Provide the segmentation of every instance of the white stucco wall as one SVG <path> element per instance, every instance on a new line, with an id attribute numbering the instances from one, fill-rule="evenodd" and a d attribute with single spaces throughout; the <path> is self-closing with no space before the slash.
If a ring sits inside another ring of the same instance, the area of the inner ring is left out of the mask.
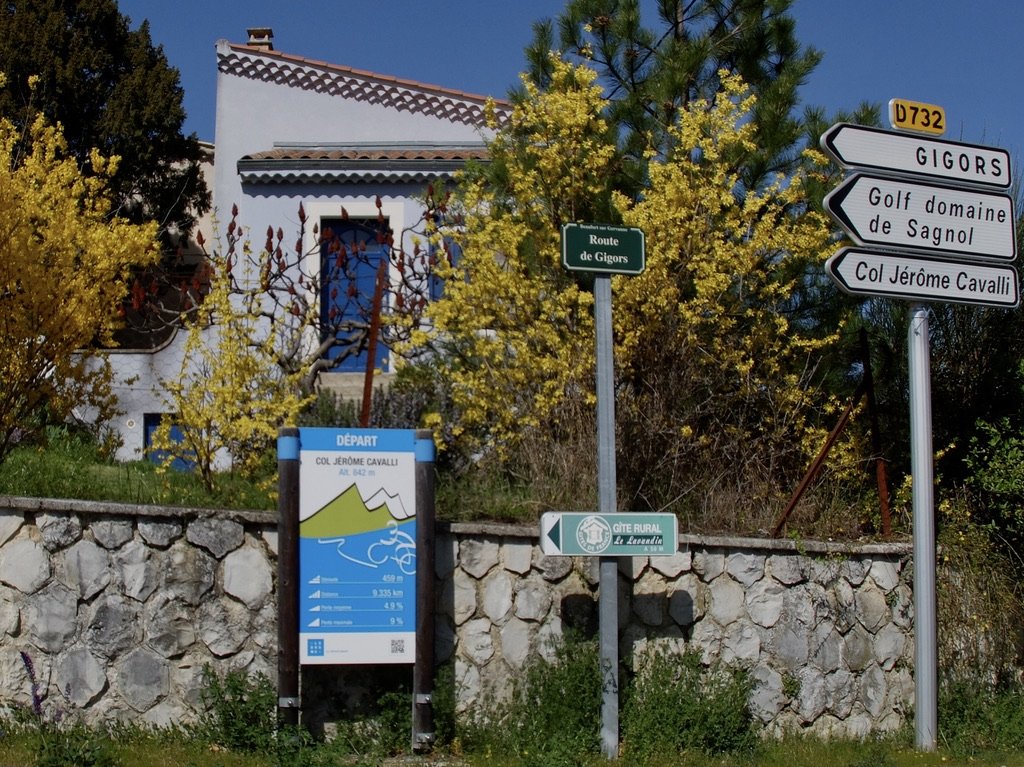
<path id="1" fill-rule="evenodd" d="M 364 74 L 290 57 L 283 57 L 218 41 L 216 66 L 230 59 L 231 63 L 218 67 L 214 165 L 209 179 L 214 209 L 203 230 L 209 252 L 221 249 L 233 206 L 239 207 L 238 221 L 255 250 L 262 248 L 268 225 L 284 232 L 284 242 L 293 247 L 299 232 L 298 210 L 301 202 L 309 220 L 302 251 L 315 252 L 312 223 L 324 217 L 339 215 L 343 206 L 352 218 L 377 216 L 376 197 L 381 197 L 381 208 L 396 236 L 419 219 L 423 206 L 414 198 L 425 193 L 424 184 L 396 183 L 243 184 L 237 161 L 248 155 L 269 151 L 282 144 L 348 145 L 361 143 L 390 144 L 456 143 L 478 144 L 483 138 L 479 127 L 446 118 L 443 108 L 432 113 L 419 102 L 416 111 L 383 104 L 374 94 L 393 87 L 416 90 L 417 83 L 370 77 L 374 84 L 369 91 L 356 88 L 336 96 L 338 76 L 359 79 Z M 144 444 L 143 422 L 145 414 L 166 411 L 158 382 L 176 375 L 181 368 L 184 333 L 179 333 L 167 346 L 154 352 L 114 352 L 111 358 L 119 374 L 116 390 L 123 413 L 112 425 L 124 441 L 117 458 L 130 461 L 142 457 Z M 276 82 L 262 74 L 280 63 L 301 76 Z M 458 104 L 458 93 L 423 85 L 430 98 Z M 400 243 L 406 251 L 413 250 L 411 234 Z M 465 102 L 479 110 L 479 98 Z"/>

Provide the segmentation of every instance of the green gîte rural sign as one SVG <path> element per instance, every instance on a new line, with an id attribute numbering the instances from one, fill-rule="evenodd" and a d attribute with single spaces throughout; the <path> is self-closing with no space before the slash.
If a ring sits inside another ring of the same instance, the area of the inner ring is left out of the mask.
<path id="1" fill-rule="evenodd" d="M 562 226 L 562 262 L 565 270 L 634 275 L 642 273 L 645 267 L 645 236 L 641 229 L 594 224 L 569 223 Z"/>
<path id="2" fill-rule="evenodd" d="M 623 512 L 608 514 L 582 512 L 547 512 L 542 515 L 540 535 L 542 552 L 546 555 L 577 556 L 655 556 L 676 554 L 678 546 L 678 525 L 676 515 L 669 513 Z"/>

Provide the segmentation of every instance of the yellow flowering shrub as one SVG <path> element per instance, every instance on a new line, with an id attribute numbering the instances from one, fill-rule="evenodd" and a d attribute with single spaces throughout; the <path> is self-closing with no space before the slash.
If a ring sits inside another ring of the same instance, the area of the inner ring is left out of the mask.
<path id="1" fill-rule="evenodd" d="M 466 212 L 461 261 L 439 265 L 438 273 L 446 280 L 445 296 L 427 309 L 428 328 L 413 341 L 437 347 L 471 446 L 501 455 L 541 427 L 555 429 L 568 400 L 594 402 L 593 297 L 586 279 L 561 266 L 560 227 L 566 222 L 619 223 L 645 231 L 647 268 L 641 275 L 613 277 L 620 495 L 632 506 L 662 508 L 727 476 L 734 483 L 747 472 L 771 481 L 777 472 L 805 466 L 826 432 L 814 423 L 820 406 L 811 389 L 816 356 L 836 338 L 790 320 L 796 295 L 814 269 L 820 278 L 832 231 L 824 216 L 807 210 L 804 177 L 787 176 L 756 190 L 742 189 L 738 167 L 757 148 L 751 98 L 739 80 L 722 72 L 723 89 L 712 103 L 692 102 L 672 128 L 672 151 L 648 157 L 646 188 L 637 200 L 608 192 L 616 158 L 615 140 L 602 116 L 606 105 L 591 69 L 554 59 L 551 86 L 543 93 L 524 80 L 525 95 L 490 146 L 492 160 L 501 170 L 500 181 L 473 177 L 461 193 Z M 617 212 L 595 220 L 597 201 L 610 199 Z"/>
<path id="2" fill-rule="evenodd" d="M 94 154 L 91 164 L 95 174 L 85 177 L 68 151 L 61 130 L 40 119 L 31 126 L 29 142 L 10 121 L 0 120 L 0 346 L 0 376 L 5 394 L 0 399 L 0 461 L 44 405 L 50 418 L 59 418 L 82 406 L 94 406 L 100 420 L 112 414 L 111 370 L 96 345 L 110 343 L 113 330 L 122 322 L 116 310 L 125 294 L 132 267 L 156 261 L 156 225 L 135 226 L 112 216 L 105 182 L 117 161 Z"/>
<path id="3" fill-rule="evenodd" d="M 788 319 L 796 294 L 812 269 L 822 275 L 824 259 L 830 254 L 830 226 L 823 215 L 806 209 L 805 180 L 800 174 L 778 179 L 759 190 L 743 189 L 734 159 L 756 150 L 755 128 L 750 116 L 754 101 L 737 77 L 722 73 L 722 88 L 713 103 L 691 102 L 671 131 L 673 148 L 667 157 L 650 157 L 649 184 L 641 200 L 635 202 L 620 195 L 615 198 L 625 223 L 646 232 L 646 269 L 640 276 L 616 278 L 614 316 L 626 435 L 648 459 L 639 461 L 640 474 L 630 477 L 634 491 L 656 506 L 678 496 L 678 486 L 658 492 L 649 491 L 651 469 L 679 472 L 681 464 L 688 464 L 687 477 L 710 471 L 733 478 L 756 475 L 763 481 L 802 467 L 821 444 L 824 432 L 814 424 L 815 404 L 808 390 L 817 353 L 836 340 L 836 335 L 811 332 Z"/>
<path id="4" fill-rule="evenodd" d="M 491 160 L 505 168 L 505 185 L 498 190 L 487 178 L 473 178 L 464 186 L 460 202 L 465 211 L 464 229 L 455 234 L 463 255 L 457 263 L 439 263 L 435 273 L 446 281 L 444 299 L 427 306 L 427 329 L 412 336 L 412 347 L 428 344 L 443 350 L 446 372 L 462 422 L 462 434 L 499 451 L 552 414 L 569 388 L 592 389 L 593 351 L 592 295 L 561 269 L 560 224 L 575 219 L 604 188 L 604 174 L 616 151 L 607 139 L 607 126 L 601 116 L 601 91 L 591 70 L 557 62 L 551 90 L 543 93 L 525 79 L 526 97 L 490 146 Z"/>
<path id="5" fill-rule="evenodd" d="M 162 468 L 166 469 L 176 458 L 190 462 L 208 489 L 214 490 L 218 466 L 229 461 L 232 470 L 251 477 L 277 438 L 278 426 L 296 423 L 299 412 L 313 397 L 302 393 L 300 383 L 304 370 L 287 373 L 277 364 L 283 337 L 292 333 L 287 314 L 261 318 L 258 304 L 242 301 L 234 289 L 230 271 L 231 258 L 215 254 L 209 260 L 210 288 L 201 305 L 182 318 L 187 327 L 182 366 L 175 378 L 162 380 L 166 409 L 176 415 L 163 419 L 151 437 L 151 447 L 164 457 Z M 244 283 L 253 277 L 242 267 L 235 277 Z M 179 427 L 179 435 L 172 435 L 172 427 Z"/>

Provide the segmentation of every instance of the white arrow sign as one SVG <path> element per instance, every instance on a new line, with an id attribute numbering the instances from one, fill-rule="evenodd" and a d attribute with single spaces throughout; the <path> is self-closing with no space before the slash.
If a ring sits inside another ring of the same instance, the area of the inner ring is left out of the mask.
<path id="1" fill-rule="evenodd" d="M 910 174 L 1005 189 L 1009 188 L 1012 180 L 1009 153 L 1001 149 L 890 132 L 875 128 L 838 122 L 820 137 L 821 147 L 843 166 Z"/>
<path id="2" fill-rule="evenodd" d="M 1014 308 L 1020 303 L 1017 271 L 1012 266 L 926 258 L 854 248 L 842 248 L 826 262 L 826 267 L 831 278 L 846 292 L 856 295 L 905 298 L 911 300 L 935 300 L 1003 308 Z"/>
<path id="3" fill-rule="evenodd" d="M 1013 206 L 1011 198 L 1004 194 L 946 187 L 906 180 L 867 175 L 853 175 L 826 196 L 824 205 L 857 243 L 1013 261 L 1016 255 Z"/>

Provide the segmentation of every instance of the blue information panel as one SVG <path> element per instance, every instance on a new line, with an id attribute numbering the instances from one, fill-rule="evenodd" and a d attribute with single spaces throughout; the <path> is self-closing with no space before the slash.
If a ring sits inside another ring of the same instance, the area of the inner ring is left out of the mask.
<path id="1" fill-rule="evenodd" d="M 299 626 L 300 664 L 413 663 L 415 658 L 416 546 L 415 431 L 350 429 L 300 428 L 299 529 Z"/>

